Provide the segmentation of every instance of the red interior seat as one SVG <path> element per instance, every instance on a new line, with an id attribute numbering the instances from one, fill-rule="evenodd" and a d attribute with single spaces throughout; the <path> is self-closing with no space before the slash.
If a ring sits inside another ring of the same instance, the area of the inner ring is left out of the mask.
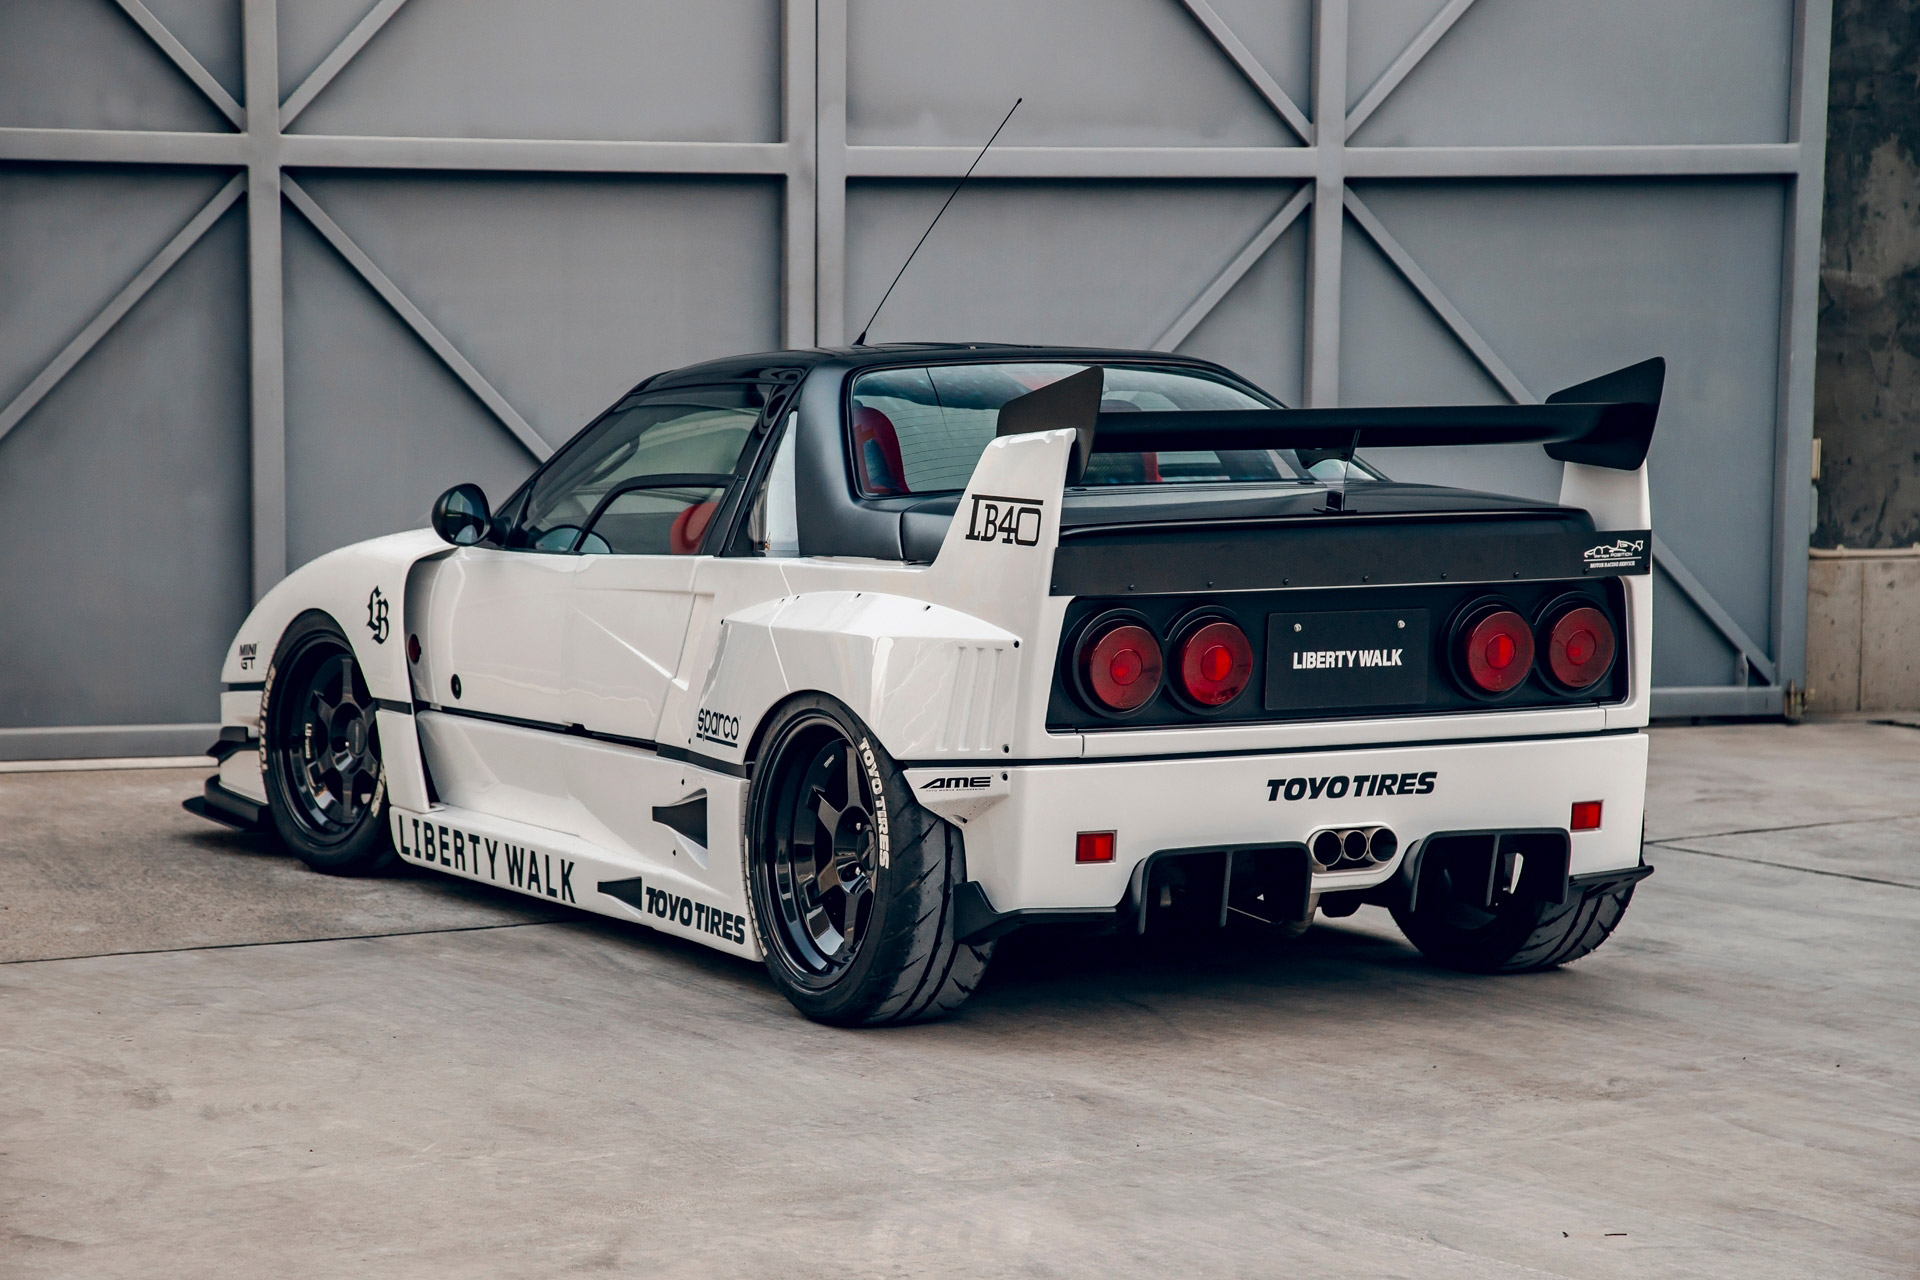
<path id="1" fill-rule="evenodd" d="M 717 502 L 709 500 L 688 506 L 676 516 L 669 530 L 669 548 L 672 555 L 690 555 L 698 552 L 708 525 L 717 509 Z"/>
<path id="2" fill-rule="evenodd" d="M 888 416 L 879 410 L 868 406 L 858 406 L 853 414 L 853 430 L 855 461 L 863 493 L 870 496 L 896 496 L 911 493 L 906 481 L 896 429 Z"/>

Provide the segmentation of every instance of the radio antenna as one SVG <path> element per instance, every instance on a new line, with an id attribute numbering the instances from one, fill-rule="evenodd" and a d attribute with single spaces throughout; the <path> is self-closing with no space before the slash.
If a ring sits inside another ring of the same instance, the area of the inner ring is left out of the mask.
<path id="1" fill-rule="evenodd" d="M 974 171 L 1024 98 L 1017 98 L 1014 103 L 941 207 L 928 227 L 914 247 L 875 308 L 853 345 L 864 346 L 868 332 L 888 298 L 918 251 Z"/>

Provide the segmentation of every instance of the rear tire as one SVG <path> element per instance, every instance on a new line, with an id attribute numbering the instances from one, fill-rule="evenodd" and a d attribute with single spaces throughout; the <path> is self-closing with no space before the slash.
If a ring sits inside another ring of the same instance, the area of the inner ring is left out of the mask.
<path id="1" fill-rule="evenodd" d="M 993 944 L 964 944 L 955 935 L 956 892 L 965 879 L 964 850 L 959 831 L 917 803 L 903 775 L 856 717 L 831 698 L 809 694 L 782 707 L 765 733 L 749 796 L 744 858 L 756 931 L 774 983 L 806 1017 L 835 1026 L 874 1026 L 935 1020 L 960 1008 L 980 980 L 992 955 Z"/>
<path id="2" fill-rule="evenodd" d="M 1636 879 L 1570 886 L 1565 903 L 1509 901 L 1490 913 L 1458 899 L 1444 875 L 1427 876 L 1425 869 L 1414 912 L 1395 904 L 1391 914 L 1407 938 L 1437 965 L 1468 972 L 1509 974 L 1541 971 L 1574 961 L 1597 949 L 1618 926 L 1633 896 Z"/>
<path id="3" fill-rule="evenodd" d="M 316 611 L 299 616 L 283 635 L 264 682 L 262 725 L 268 806 L 275 829 L 288 847 L 314 870 L 335 875 L 369 875 L 384 870 L 397 860 L 387 829 L 387 798 L 372 697 L 346 638 L 330 617 Z"/>

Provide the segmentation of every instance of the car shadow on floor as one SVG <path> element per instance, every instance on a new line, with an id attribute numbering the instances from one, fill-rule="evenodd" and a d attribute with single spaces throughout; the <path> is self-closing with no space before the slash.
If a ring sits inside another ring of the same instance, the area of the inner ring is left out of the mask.
<path id="1" fill-rule="evenodd" d="M 1092 935 L 1066 928 L 1033 928 L 1008 936 L 959 1021 L 991 1022 L 1005 1028 L 1040 1027 L 1062 1017 L 1094 1027 L 1140 1027 L 1141 1012 L 1188 1027 L 1211 1024 L 1228 1033 L 1238 1019 L 1277 1017 L 1303 1027 L 1324 1018 L 1340 1024 L 1376 1016 L 1410 1027 L 1461 1015 L 1539 1017 L 1570 1003 L 1568 983 L 1606 982 L 1603 976 L 1581 967 L 1523 976 L 1488 976 L 1447 970 L 1431 963 L 1401 937 L 1384 911 L 1365 907 L 1356 918 L 1319 922 L 1299 939 L 1226 940 L 1217 934 L 1141 938 L 1130 934 Z"/>
<path id="2" fill-rule="evenodd" d="M 1104 1008 L 1252 1005 L 1271 1010 L 1333 1001 L 1387 1008 L 1452 990 L 1463 996 L 1489 979 L 1445 971 L 1430 964 L 1399 935 L 1383 912 L 1367 908 L 1352 920 L 1320 921 L 1301 938 L 1243 937 L 1213 933 L 1139 937 L 1126 932 L 1103 934 L 1072 926 L 1036 926 L 1002 938 L 983 983 L 957 1019 L 1032 1022 L 1068 1015 L 1083 1019 Z M 537 901 L 509 890 L 401 863 L 374 879 L 399 893 L 480 905 L 528 924 L 550 924 L 605 941 L 614 970 L 637 962 L 685 966 L 688 981 L 714 984 L 750 1004 L 764 1002 L 769 1014 L 798 1017 L 767 977 L 761 964 L 629 921 Z M 214 828 L 185 837 L 197 853 L 242 861 L 298 863 L 273 834 Z"/>

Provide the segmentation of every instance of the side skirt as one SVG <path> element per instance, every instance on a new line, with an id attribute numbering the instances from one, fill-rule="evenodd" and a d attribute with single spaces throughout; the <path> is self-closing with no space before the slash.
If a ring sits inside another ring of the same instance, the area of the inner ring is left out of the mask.
<path id="1" fill-rule="evenodd" d="M 623 920 L 632 921 L 755 961 L 761 957 L 742 903 L 723 901 L 710 887 L 679 872 L 621 856 L 572 835 L 450 806 L 419 812 L 392 805 L 390 811 L 395 848 L 406 861 L 438 871 Z"/>

